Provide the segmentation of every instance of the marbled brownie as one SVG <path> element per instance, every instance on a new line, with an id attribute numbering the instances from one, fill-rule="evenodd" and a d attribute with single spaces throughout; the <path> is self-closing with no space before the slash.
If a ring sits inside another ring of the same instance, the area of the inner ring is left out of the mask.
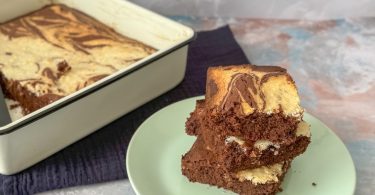
<path id="1" fill-rule="evenodd" d="M 89 16 L 63 5 L 50 5 L 27 15 L 0 24 L 0 67 L 2 88 L 6 97 L 19 102 L 25 115 L 85 87 L 132 64 L 137 61 L 157 51 L 149 46 L 119 34 L 112 29 Z"/>
<path id="2" fill-rule="evenodd" d="M 188 153 L 182 157 L 182 174 L 186 176 L 191 182 L 197 182 L 211 185 L 230 190 L 241 195 L 271 195 L 275 194 L 281 190 L 280 186 L 285 174 L 290 166 L 290 162 L 288 161 L 252 169 L 247 169 L 235 172 L 230 172 L 219 164 L 216 158 L 217 154 L 211 151 L 206 149 L 204 142 L 199 136 L 196 141 Z"/>

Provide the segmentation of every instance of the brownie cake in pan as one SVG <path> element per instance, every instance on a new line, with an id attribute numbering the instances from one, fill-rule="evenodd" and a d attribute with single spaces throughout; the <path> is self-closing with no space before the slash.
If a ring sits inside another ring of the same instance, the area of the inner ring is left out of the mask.
<path id="1" fill-rule="evenodd" d="M 109 27 L 79 11 L 64 5 L 57 5 L 48 6 L 29 14 L 4 23 L 0 24 L 0 79 L 3 91 L 7 98 L 17 101 L 25 114 L 32 112 L 59 99 L 85 87 L 156 52 L 153 48 L 137 41 L 119 34 Z"/>
<path id="2" fill-rule="evenodd" d="M 25 0 L 9 1 L 3 0 L 0 10 L 0 67 L 2 86 L 7 97 L 8 109 L 13 120 L 0 128 L 0 173 L 6 175 L 15 174 L 37 163 L 146 103 L 175 87 L 183 80 L 186 71 L 188 47 L 196 35 L 193 29 L 137 5 L 129 1 L 119 0 L 96 0 L 89 3 L 85 0 Z"/>

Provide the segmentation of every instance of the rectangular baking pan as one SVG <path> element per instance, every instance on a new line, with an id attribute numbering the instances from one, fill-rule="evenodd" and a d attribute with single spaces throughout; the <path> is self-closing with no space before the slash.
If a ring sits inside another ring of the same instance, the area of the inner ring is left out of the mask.
<path id="1" fill-rule="evenodd" d="M 127 113 L 178 85 L 184 78 L 186 66 L 188 45 L 195 37 L 194 31 L 190 28 L 126 1 L 122 0 L 55 0 L 51 1 L 43 0 L 0 0 L 0 22 L 4 22 L 36 10 L 53 3 L 63 4 L 76 9 L 98 20 L 122 34 L 142 42 L 157 49 L 156 53 L 83 89 L 61 99 L 49 105 L 0 128 L 0 173 L 7 175 L 13 174 L 23 170 L 42 160 Z"/>

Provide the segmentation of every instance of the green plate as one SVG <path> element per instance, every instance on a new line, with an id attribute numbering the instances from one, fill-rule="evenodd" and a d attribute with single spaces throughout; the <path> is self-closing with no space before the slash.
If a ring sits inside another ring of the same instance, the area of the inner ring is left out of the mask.
<path id="1" fill-rule="evenodd" d="M 136 193 L 140 195 L 219 195 L 229 195 L 234 193 L 225 190 L 198 183 L 190 183 L 187 178 L 182 175 L 180 166 L 181 156 L 189 150 L 196 138 L 186 135 L 184 129 L 184 125 L 189 113 L 193 111 L 196 99 L 203 99 L 203 97 L 197 97 L 178 102 L 167 107 L 157 112 L 143 123 L 136 132 L 133 137 L 128 148 L 127 155 L 127 172 L 131 183 Z M 294 160 L 291 168 L 287 174 L 282 185 L 283 191 L 280 195 L 307 195 L 311 194 L 318 195 L 350 195 L 354 193 L 355 185 L 356 181 L 355 170 L 351 157 L 342 141 L 326 126 L 316 118 L 305 112 L 304 120 L 311 124 L 312 137 L 312 141 L 305 153 Z M 312 186 L 313 182 L 317 186 Z"/>

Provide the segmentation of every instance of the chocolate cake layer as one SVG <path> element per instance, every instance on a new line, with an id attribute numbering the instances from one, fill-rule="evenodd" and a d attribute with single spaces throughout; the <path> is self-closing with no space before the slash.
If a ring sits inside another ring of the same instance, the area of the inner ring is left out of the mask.
<path id="1" fill-rule="evenodd" d="M 4 93 L 9 98 L 18 101 L 26 114 L 79 90 L 140 60 L 154 53 L 156 50 L 142 43 L 119 34 L 112 29 L 83 13 L 63 5 L 52 5 L 5 23 L 0 23 L 0 62 L 1 82 Z"/>
<path id="2" fill-rule="evenodd" d="M 187 120 L 185 124 L 185 129 L 187 134 L 190 135 L 194 136 L 198 135 L 199 131 L 199 130 L 204 124 L 204 120 L 203 120 L 205 113 L 205 100 L 197 100 L 196 102 L 196 106 L 194 111 L 190 113 L 190 117 Z"/>
<path id="3" fill-rule="evenodd" d="M 297 124 L 302 119 L 303 109 L 299 106 L 300 102 L 297 90 L 294 82 L 285 69 L 275 66 L 266 66 L 243 65 L 239 66 L 213 67 L 208 69 L 206 88 L 206 107 L 205 109 L 207 121 L 209 126 L 215 126 L 215 130 L 222 134 L 229 133 L 243 136 L 247 139 L 253 140 L 264 139 L 275 141 L 280 141 L 289 135 L 294 133 Z"/>
<path id="4" fill-rule="evenodd" d="M 275 194 L 280 190 L 280 186 L 286 172 L 290 166 L 290 162 L 289 161 L 278 164 L 271 165 L 255 169 L 248 169 L 236 172 L 229 172 L 217 162 L 216 154 L 211 151 L 205 149 L 204 141 L 198 138 L 188 153 L 182 157 L 182 173 L 192 182 L 197 182 L 217 186 L 217 187 L 227 189 L 242 195 L 268 195 Z"/>
<path id="5" fill-rule="evenodd" d="M 273 143 L 265 140 L 261 140 L 256 142 L 248 143 L 238 138 L 234 137 L 228 137 L 225 141 L 220 138 L 220 141 L 211 139 L 207 144 L 207 148 L 215 152 L 218 156 L 218 162 L 224 166 L 227 169 L 232 171 L 255 168 L 263 166 L 270 164 L 273 164 L 293 159 L 304 152 L 307 148 L 310 142 L 310 138 L 305 136 L 298 136 L 294 142 L 290 144 L 277 143 Z M 202 136 L 206 139 L 212 135 L 203 133 Z"/>
<path id="6" fill-rule="evenodd" d="M 227 112 L 221 115 L 211 114 L 210 111 L 206 111 L 203 117 L 205 121 L 203 124 L 204 128 L 209 129 L 222 136 L 227 136 L 229 135 L 242 137 L 247 140 L 269 140 L 273 142 L 292 142 L 294 137 L 297 126 L 300 121 L 289 117 L 285 118 L 282 113 L 277 113 L 270 115 L 262 113 L 255 113 L 244 117 L 238 116 L 232 109 Z"/>
<path id="7" fill-rule="evenodd" d="M 309 125 L 303 121 L 298 124 L 295 133 L 280 142 L 272 142 L 268 140 L 247 140 L 242 137 L 229 134 L 225 135 L 220 134 L 204 125 L 204 100 L 199 100 L 196 105 L 196 109 L 186 123 L 186 132 L 190 135 L 200 136 L 204 141 L 208 150 L 213 151 L 217 156 L 218 162 L 227 169 L 232 171 L 250 168 L 254 168 L 285 161 L 290 160 L 303 153 L 310 142 L 310 134 Z"/>

